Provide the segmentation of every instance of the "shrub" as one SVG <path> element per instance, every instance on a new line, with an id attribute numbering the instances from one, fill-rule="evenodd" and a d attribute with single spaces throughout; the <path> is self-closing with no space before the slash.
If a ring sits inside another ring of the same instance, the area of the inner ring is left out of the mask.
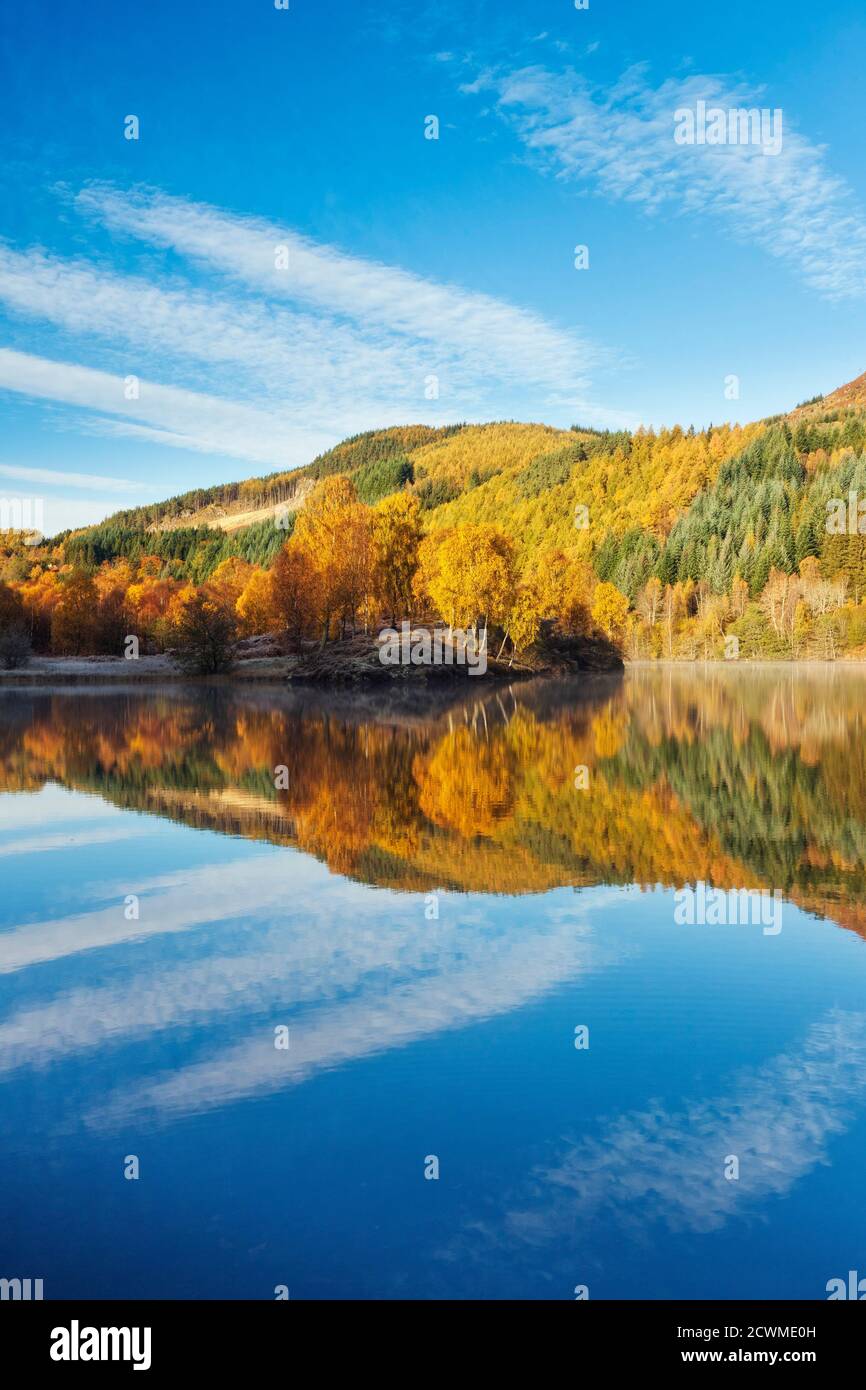
<path id="1" fill-rule="evenodd" d="M 174 660 L 186 674 L 203 675 L 216 674 L 230 670 L 233 664 L 237 637 L 237 618 L 227 607 L 206 594 L 199 593 L 185 604 L 178 626 Z"/>

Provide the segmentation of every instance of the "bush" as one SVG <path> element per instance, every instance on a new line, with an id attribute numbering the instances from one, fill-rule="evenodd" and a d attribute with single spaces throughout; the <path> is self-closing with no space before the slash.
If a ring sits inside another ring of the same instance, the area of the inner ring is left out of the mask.
<path id="1" fill-rule="evenodd" d="M 229 671 L 234 663 L 235 647 L 238 633 L 236 617 L 232 611 L 206 594 L 198 594 L 186 604 L 178 626 L 177 641 L 174 658 L 179 667 L 188 675 L 209 675 Z"/>

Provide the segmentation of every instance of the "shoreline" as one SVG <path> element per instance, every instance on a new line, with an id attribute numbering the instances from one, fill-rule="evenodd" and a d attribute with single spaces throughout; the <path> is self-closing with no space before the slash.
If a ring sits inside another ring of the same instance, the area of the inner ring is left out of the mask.
<path id="1" fill-rule="evenodd" d="M 488 656 L 483 668 L 459 661 L 441 663 L 381 662 L 379 646 L 365 636 L 356 636 L 291 652 L 269 640 L 250 639 L 246 649 L 239 648 L 233 666 L 225 672 L 200 674 L 185 672 L 166 652 L 129 659 L 122 656 L 68 656 L 34 655 L 26 665 L 12 670 L 0 670 L 0 689 L 53 686 L 125 685 L 133 688 L 155 684 L 238 686 L 256 684 L 278 684 L 296 688 L 386 691 L 479 689 L 543 677 L 623 672 L 623 662 L 613 645 L 600 638 L 572 638 L 538 643 L 516 665 Z"/>
<path id="2" fill-rule="evenodd" d="M 824 675 L 841 670 L 851 673 L 866 671 L 866 660 L 840 658 L 835 661 L 809 659 L 781 660 L 742 659 L 736 662 L 720 660 L 652 659 L 624 660 L 622 667 L 598 670 L 584 668 L 540 667 L 491 668 L 477 676 L 454 670 L 440 671 L 430 680 L 427 668 L 408 668 L 404 676 L 371 677 L 348 672 L 334 680 L 308 678 L 301 672 L 295 673 L 296 662 L 289 658 L 272 658 L 241 662 L 230 672 L 206 675 L 185 674 L 164 657 L 144 657 L 134 664 L 122 658 L 96 659 L 50 657 L 36 659 L 25 668 L 0 672 L 0 690 L 105 688 L 133 691 L 148 687 L 202 688 L 271 687 L 313 694 L 339 690 L 345 696 L 387 694 L 477 693 L 508 684 L 620 675 L 633 671 L 727 671 L 820 673 Z"/>
<path id="3" fill-rule="evenodd" d="M 282 656 L 239 663 L 234 670 L 208 676 L 190 676 L 163 657 L 142 656 L 134 671 L 124 657 L 86 661 L 85 657 L 41 656 L 20 670 L 0 671 L 0 692 L 6 689 L 74 689 L 84 687 L 107 687 L 132 691 L 145 687 L 243 687 L 259 685 L 313 692 L 339 689 L 343 694 L 410 691 L 479 692 L 503 685 L 594 676 L 615 676 L 634 671 L 672 670 L 731 671 L 811 671 L 825 675 L 833 671 L 866 671 L 866 661 L 841 658 L 829 663 L 825 660 L 766 660 L 752 659 L 729 662 L 722 660 L 629 660 L 609 670 L 565 669 L 558 667 L 489 669 L 479 676 L 470 676 L 462 671 L 438 671 L 432 681 L 427 670 L 412 666 L 404 677 L 363 677 L 348 672 L 333 682 L 296 675 L 293 661 Z"/>
<path id="4" fill-rule="evenodd" d="M 774 669 L 782 671 L 795 669 L 828 671 L 840 668 L 850 670 L 866 670 L 866 658 L 839 657 L 835 660 L 812 658 L 796 658 L 788 660 L 777 658 L 742 658 L 737 660 L 669 658 L 659 659 L 624 659 L 624 669 L 688 669 L 692 668 L 736 670 L 740 669 L 763 670 Z"/>

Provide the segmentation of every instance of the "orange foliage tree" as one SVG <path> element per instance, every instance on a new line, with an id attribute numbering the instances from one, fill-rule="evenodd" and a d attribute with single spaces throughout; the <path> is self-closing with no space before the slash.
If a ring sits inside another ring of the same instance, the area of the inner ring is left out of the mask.
<path id="1" fill-rule="evenodd" d="M 97 639 L 98 591 L 94 580 L 85 570 L 75 569 L 63 576 L 60 596 L 51 616 L 51 645 L 54 652 L 60 654 L 85 654 L 94 651 Z"/>
<path id="2" fill-rule="evenodd" d="M 272 600 L 275 619 L 299 646 L 304 638 L 310 635 L 317 624 L 323 606 L 318 591 L 320 576 L 310 559 L 308 551 L 293 539 L 288 542 L 278 554 L 271 573 Z"/>

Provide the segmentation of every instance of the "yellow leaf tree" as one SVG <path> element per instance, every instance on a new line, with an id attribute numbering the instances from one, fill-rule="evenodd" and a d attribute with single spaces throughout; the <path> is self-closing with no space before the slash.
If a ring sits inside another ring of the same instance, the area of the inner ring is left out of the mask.
<path id="1" fill-rule="evenodd" d="M 613 585 L 607 582 L 597 584 L 592 600 L 591 613 L 593 621 L 606 635 L 610 640 L 615 641 L 621 636 L 629 609 L 629 599 Z"/>
<path id="2" fill-rule="evenodd" d="M 373 516 L 373 556 L 376 572 L 376 582 L 379 598 L 392 624 L 400 617 L 411 617 L 414 581 L 419 565 L 419 548 L 422 536 L 419 502 L 407 492 L 399 492 L 384 498 L 375 509 Z"/>
<path id="3" fill-rule="evenodd" d="M 349 478 L 337 474 L 320 482 L 299 514 L 291 543 L 292 551 L 304 552 L 310 570 L 315 574 L 315 598 L 323 643 L 327 640 L 336 621 L 352 623 L 372 580 L 370 549 L 370 528 L 369 511 L 359 503 L 354 485 Z"/>
<path id="4" fill-rule="evenodd" d="M 73 570 L 63 580 L 60 597 L 51 617 L 51 645 L 54 652 L 60 654 L 87 654 L 93 650 L 96 636 L 95 625 L 98 603 L 98 593 L 94 579 L 83 570 Z"/>
<path id="5" fill-rule="evenodd" d="M 491 623 L 505 623 L 513 601 L 515 581 L 515 550 L 508 537 L 493 525 L 459 526 L 442 536 L 435 550 L 425 551 L 423 557 L 427 562 L 426 587 L 438 611 L 451 627 L 476 629 L 481 618 L 485 628 Z"/>
<path id="6" fill-rule="evenodd" d="M 320 621 L 323 606 L 319 590 L 320 574 L 313 564 L 306 549 L 293 538 L 280 550 L 271 572 L 271 589 L 275 621 L 288 632 L 298 646 L 313 630 Z"/>
<path id="7" fill-rule="evenodd" d="M 271 631 L 278 625 L 275 610 L 273 572 L 256 568 L 250 576 L 243 590 L 237 599 L 235 607 L 244 632 L 249 635 L 263 634 Z"/>

